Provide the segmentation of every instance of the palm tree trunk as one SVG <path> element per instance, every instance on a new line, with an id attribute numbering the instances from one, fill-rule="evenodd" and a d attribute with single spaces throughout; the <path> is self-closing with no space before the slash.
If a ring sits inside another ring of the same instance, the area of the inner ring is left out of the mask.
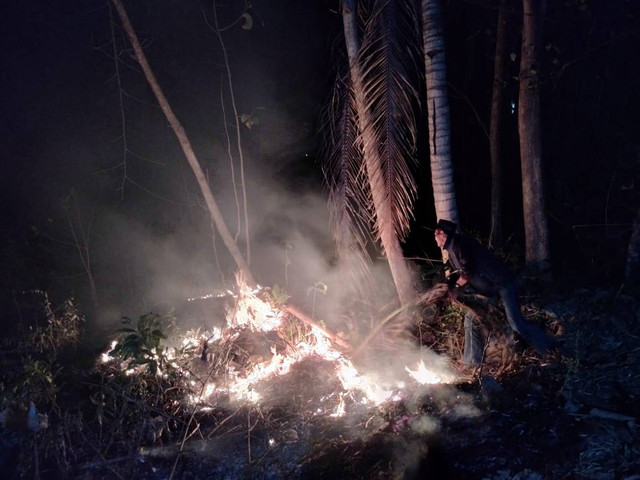
<path id="1" fill-rule="evenodd" d="M 506 0 L 500 0 L 496 36 L 496 44 L 494 58 L 494 73 L 490 125 L 491 186 L 491 226 L 489 238 L 489 246 L 494 248 L 501 246 L 503 241 L 502 224 L 503 183 L 501 151 L 501 130 L 503 106 L 504 71 L 506 36 L 507 27 L 506 14 Z"/>
<path id="2" fill-rule="evenodd" d="M 458 223 L 458 216 L 450 142 L 450 116 L 447 87 L 445 46 L 443 28 L 439 0 L 422 0 L 422 15 L 424 56 L 426 75 L 429 139 L 433 193 L 437 219 L 446 219 Z"/>
<path id="3" fill-rule="evenodd" d="M 213 221 L 220 233 L 222 239 L 235 261 L 245 280 L 251 284 L 256 283 L 247 263 L 238 248 L 231 234 L 228 229 L 220 210 L 212 194 L 203 171 L 183 127 L 170 106 L 153 73 L 127 14 L 120 0 L 112 0 L 127 35 L 134 49 L 135 56 L 143 71 L 145 76 L 180 144 L 189 164 L 193 171 L 206 203 Z"/>
<path id="4" fill-rule="evenodd" d="M 541 35 L 541 22 L 544 12 L 545 0 L 523 0 L 524 21 L 523 19 L 519 90 L 518 125 L 520 146 L 523 200 L 523 210 L 525 233 L 525 255 L 527 268 L 533 272 L 544 274 L 549 274 L 550 260 L 549 239 L 544 196 L 544 185 L 542 171 L 542 153 L 539 82 L 538 72 L 540 67 L 539 50 Z"/>
<path id="5" fill-rule="evenodd" d="M 393 226 L 392 211 L 384 196 L 386 189 L 384 185 L 385 180 L 382 174 L 382 163 L 375 144 L 371 129 L 374 123 L 367 110 L 363 90 L 362 76 L 358 58 L 360 43 L 357 28 L 357 0 L 343 0 L 342 7 L 345 41 L 348 53 L 351 79 L 354 91 L 359 128 L 361 133 L 364 155 L 365 167 L 371 191 L 376 223 L 381 242 L 389 264 L 401 305 L 409 304 L 417 295 L 410 269 L 403 253 L 401 244 Z"/>

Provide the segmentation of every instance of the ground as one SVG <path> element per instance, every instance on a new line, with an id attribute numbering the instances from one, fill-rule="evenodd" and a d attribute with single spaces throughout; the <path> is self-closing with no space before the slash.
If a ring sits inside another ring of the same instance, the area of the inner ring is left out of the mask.
<path id="1" fill-rule="evenodd" d="M 640 435 L 637 424 L 640 413 L 640 311 L 636 299 L 607 290 L 582 290 L 561 294 L 523 294 L 523 307 L 528 318 L 555 334 L 557 351 L 543 359 L 520 342 L 505 354 L 499 331 L 493 333 L 483 369 L 471 370 L 458 365 L 463 379 L 454 384 L 440 384 L 402 392 L 397 400 L 374 407 L 362 405 L 353 398 L 342 418 L 317 413 L 336 399 L 331 363 L 312 357 L 301 362 L 287 375 L 267 384 L 264 404 L 250 408 L 220 408 L 196 414 L 191 421 L 199 423 L 198 434 L 181 443 L 177 425 L 137 447 L 134 453 L 81 459 L 65 473 L 43 460 L 38 470 L 11 468 L 11 462 L 33 448 L 44 441 L 43 432 L 17 438 L 15 433 L 2 431 L 3 452 L 0 465 L 6 478 L 26 476 L 44 478 L 148 478 L 201 479 L 210 478 L 243 479 L 479 479 L 503 480 L 576 479 L 611 480 L 640 480 Z M 454 357 L 459 354 L 460 319 L 447 310 L 436 310 L 442 333 L 431 346 Z M 487 327 L 490 334 L 501 317 L 496 313 L 495 323 Z M 425 339 L 426 326 L 418 330 Z M 50 430 L 57 428 L 52 417 Z"/>

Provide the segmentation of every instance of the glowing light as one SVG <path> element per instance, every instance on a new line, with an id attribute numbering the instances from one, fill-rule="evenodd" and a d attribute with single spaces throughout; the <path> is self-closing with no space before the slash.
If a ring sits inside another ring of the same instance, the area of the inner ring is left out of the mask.
<path id="1" fill-rule="evenodd" d="M 232 327 L 243 326 L 248 325 L 251 329 L 265 332 L 274 330 L 281 325 L 283 317 L 282 311 L 274 311 L 272 306 L 266 301 L 261 299 L 256 295 L 262 290 L 260 288 L 252 289 L 245 285 L 239 286 L 239 293 L 236 298 L 236 304 L 227 319 L 227 326 Z"/>
<path id="2" fill-rule="evenodd" d="M 421 384 L 433 384 L 442 383 L 443 379 L 437 374 L 431 370 L 426 367 L 423 360 L 420 360 L 416 367 L 416 370 L 412 370 L 405 366 L 405 369 L 411 377 Z"/>
<path id="3" fill-rule="evenodd" d="M 207 397 L 211 396 L 214 392 L 216 387 L 215 384 L 211 383 L 209 383 L 205 385 L 204 396 Z"/>
<path id="4" fill-rule="evenodd" d="M 116 346 L 118 341 L 114 340 L 111 344 L 109 349 L 101 354 L 101 362 L 103 363 L 107 363 L 113 360 L 115 358 L 108 353 L 113 350 Z"/>
<path id="5" fill-rule="evenodd" d="M 330 415 L 333 417 L 341 417 L 345 415 L 345 405 L 344 396 L 342 395 L 341 394 L 339 404 L 335 412 Z"/>

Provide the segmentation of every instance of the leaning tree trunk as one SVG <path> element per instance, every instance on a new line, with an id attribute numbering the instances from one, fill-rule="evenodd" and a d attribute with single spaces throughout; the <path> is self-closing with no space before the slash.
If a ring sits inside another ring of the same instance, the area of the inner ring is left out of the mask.
<path id="1" fill-rule="evenodd" d="M 343 0 L 342 7 L 345 41 L 347 48 L 351 79 L 355 98 L 359 129 L 361 133 L 365 167 L 371 192 L 376 224 L 381 243 L 387 258 L 401 305 L 406 305 L 413 301 L 417 294 L 413 281 L 413 276 L 403 253 L 401 244 L 394 227 L 393 214 L 390 206 L 386 200 L 384 194 L 387 190 L 384 182 L 382 163 L 372 130 L 374 122 L 370 115 L 365 103 L 362 74 L 358 57 L 360 44 L 357 27 L 357 0 Z"/>
<path id="2" fill-rule="evenodd" d="M 446 219 L 458 223 L 458 213 L 454 183 L 454 178 L 450 142 L 450 116 L 447 87 L 445 45 L 442 20 L 439 0 L 422 0 L 422 16 L 424 56 L 426 75 L 427 103 L 431 170 L 433 193 L 437 219 Z"/>
<path id="3" fill-rule="evenodd" d="M 247 263 L 238 248 L 226 224 L 219 208 L 212 194 L 203 171 L 183 127 L 170 106 L 153 73 L 127 14 L 120 0 L 112 0 L 127 35 L 134 49 L 135 56 L 143 71 L 145 76 L 180 144 L 189 164 L 193 171 L 206 203 L 213 221 L 220 234 L 222 239 L 235 261 L 245 280 L 250 283 L 256 283 Z"/>
<path id="4" fill-rule="evenodd" d="M 506 0 L 500 0 L 497 25 L 494 61 L 494 71 L 490 126 L 491 186 L 491 226 L 489 238 L 489 245 L 494 248 L 501 246 L 503 241 L 502 224 L 503 184 L 501 149 L 501 134 L 503 106 L 504 72 L 506 36 L 507 27 L 506 14 Z"/>
<path id="5" fill-rule="evenodd" d="M 523 0 L 523 19 L 519 90 L 518 126 L 520 145 L 525 241 L 526 267 L 536 273 L 548 274 L 550 265 L 549 235 L 545 210 L 543 175 L 542 170 L 542 154 L 539 81 L 538 71 L 540 67 L 539 50 L 541 35 L 541 22 L 543 17 L 545 0 Z"/>

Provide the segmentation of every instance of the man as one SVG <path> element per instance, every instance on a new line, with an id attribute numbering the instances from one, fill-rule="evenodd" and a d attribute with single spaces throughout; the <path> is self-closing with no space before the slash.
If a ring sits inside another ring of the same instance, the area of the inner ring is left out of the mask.
<path id="1" fill-rule="evenodd" d="M 516 332 L 541 355 L 548 353 L 551 343 L 549 337 L 540 329 L 526 320 L 520 310 L 514 274 L 504 262 L 474 239 L 456 232 L 457 224 L 447 220 L 438 220 L 435 231 L 435 240 L 438 246 L 448 252 L 450 265 L 453 269 L 451 277 L 455 283 L 452 288 L 471 286 L 479 293 L 489 297 L 499 294 L 503 302 L 507 319 L 512 330 Z M 463 362 L 468 365 L 477 365 L 481 362 L 484 344 L 480 331 L 473 324 L 473 316 L 469 312 L 465 316 L 465 341 Z"/>

